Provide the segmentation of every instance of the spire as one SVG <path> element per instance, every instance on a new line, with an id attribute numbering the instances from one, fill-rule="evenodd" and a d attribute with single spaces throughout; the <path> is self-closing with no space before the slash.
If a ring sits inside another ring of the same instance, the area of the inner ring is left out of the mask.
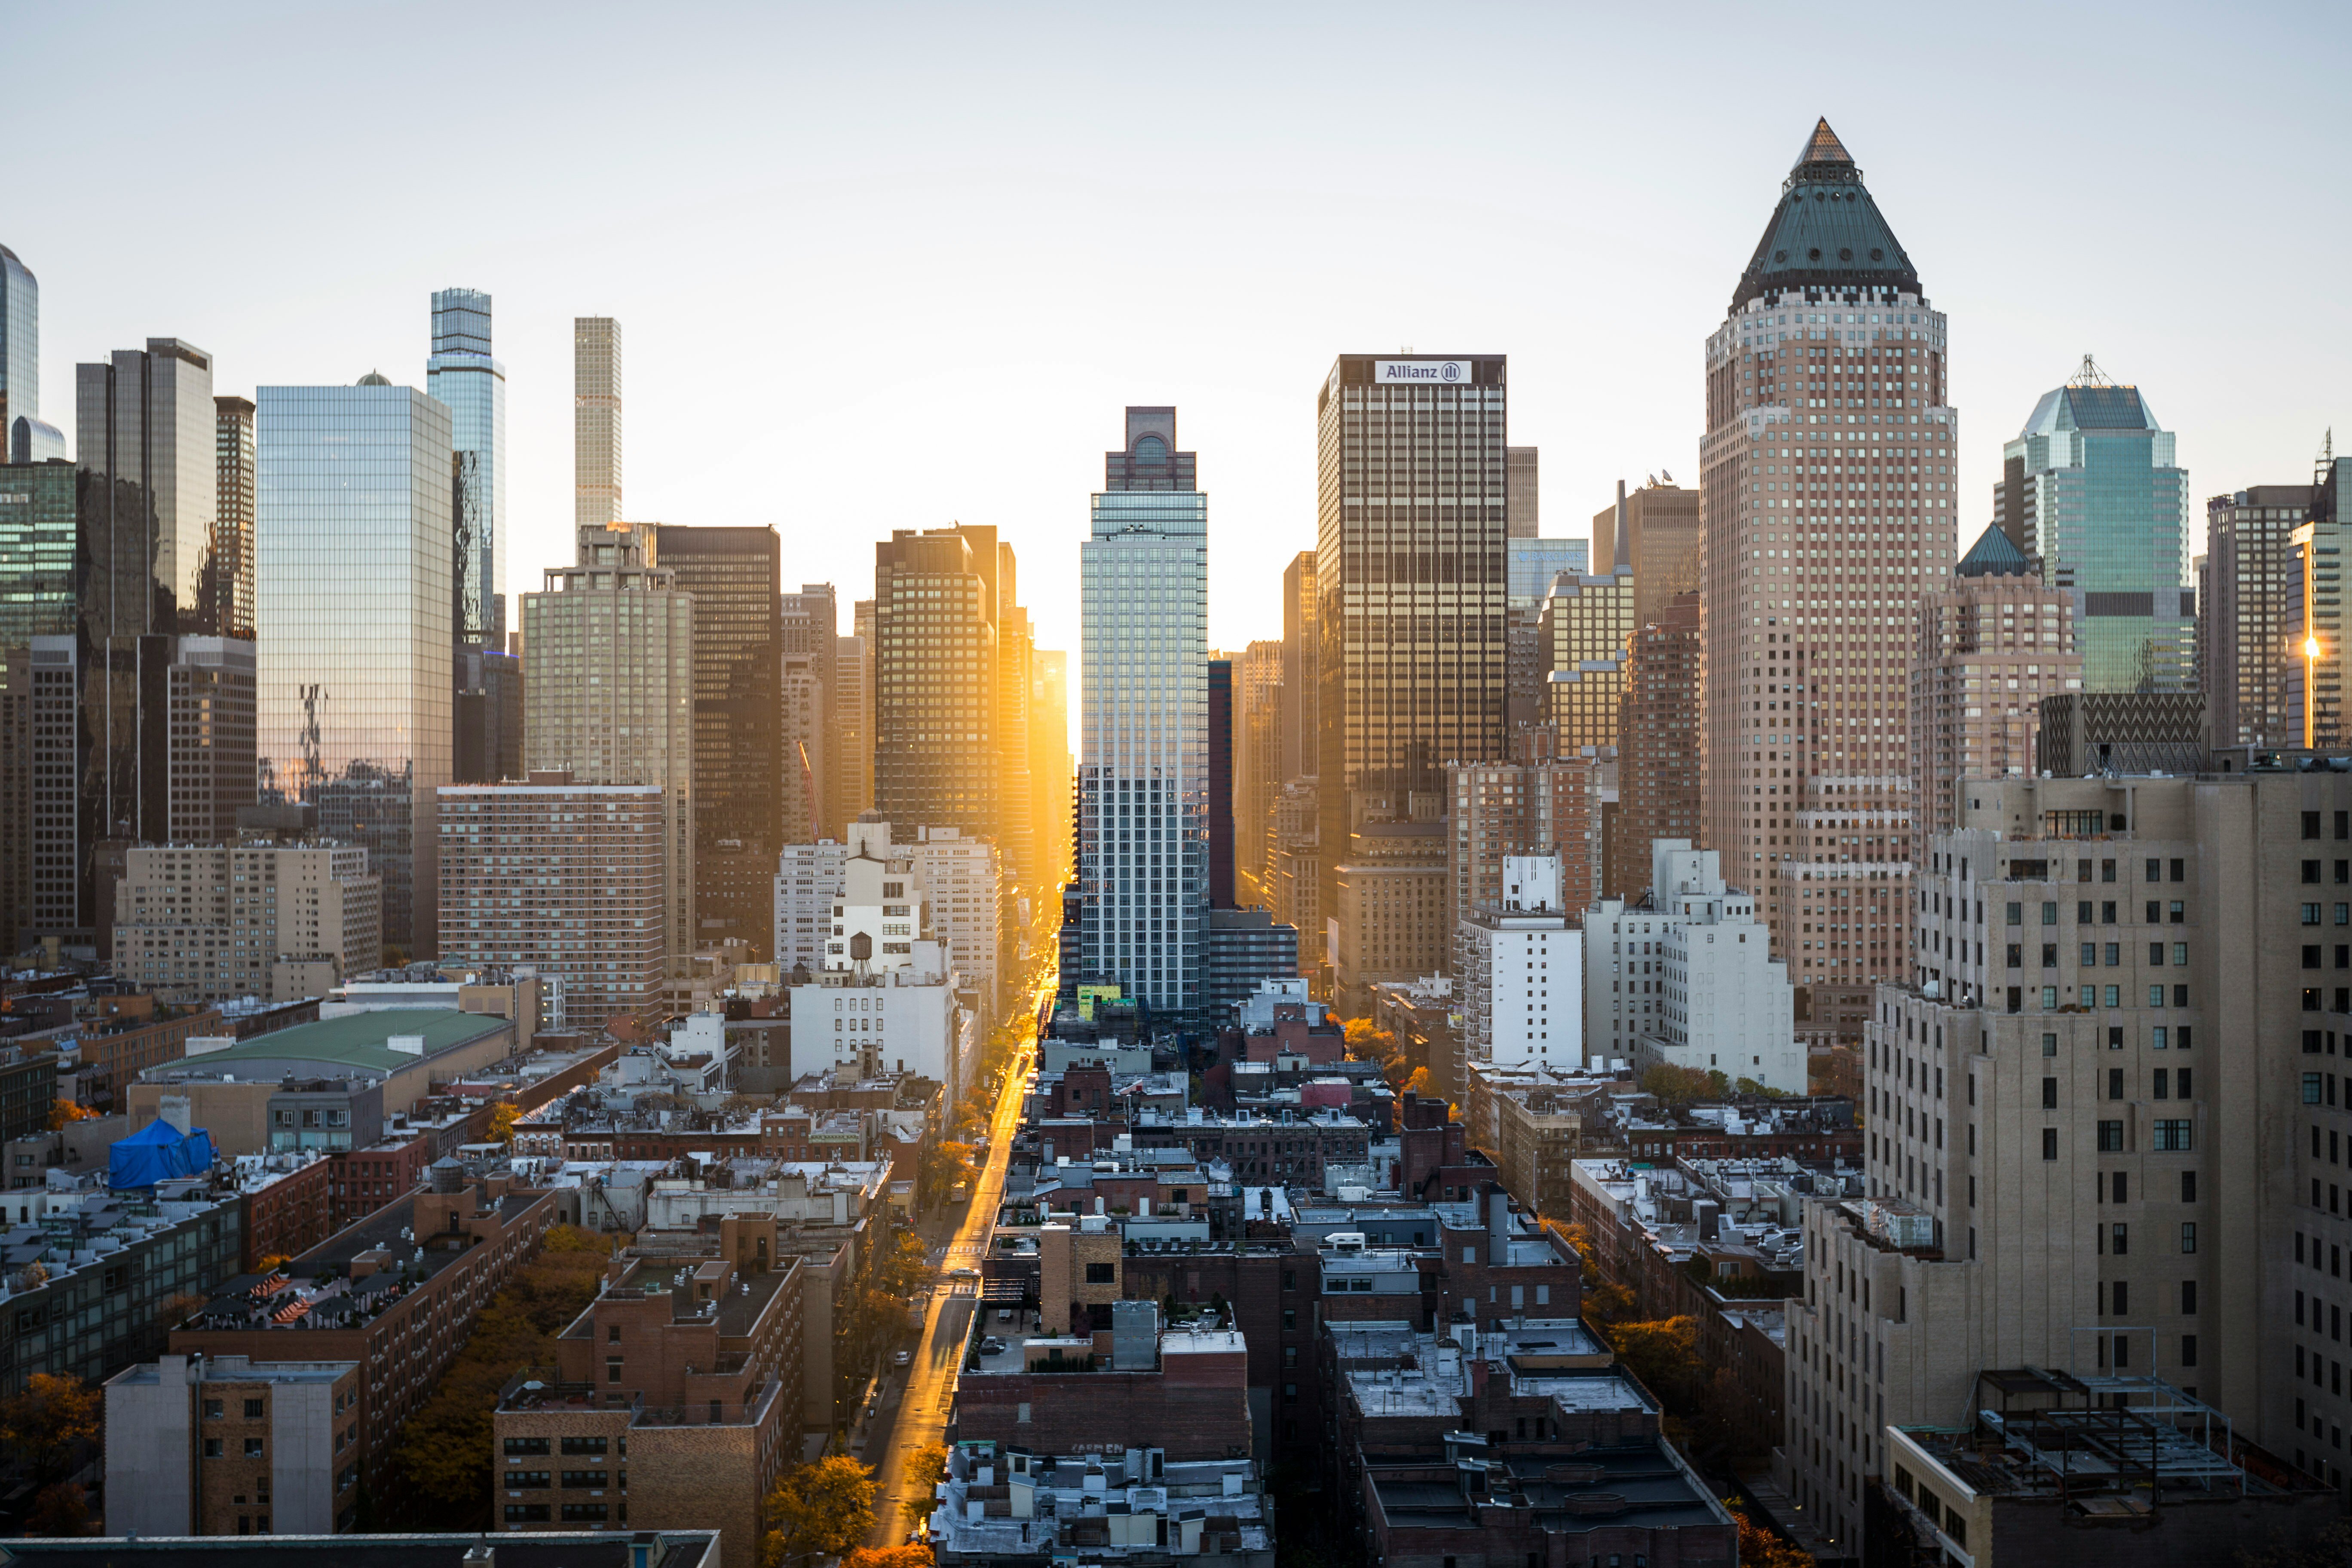
<path id="1" fill-rule="evenodd" d="M 1792 179 L 1809 164 L 1840 164 L 1851 167 L 1854 162 L 1823 117 L 1819 119 L 1791 169 Z"/>
<path id="2" fill-rule="evenodd" d="M 2107 387 L 2116 384 L 2097 366 L 2092 354 L 2085 352 L 2076 374 L 2066 384 L 2071 387 Z"/>
<path id="3" fill-rule="evenodd" d="M 1852 302 L 1894 303 L 1897 295 L 1920 299 L 1925 294 L 1915 268 L 1874 202 L 1850 153 L 1824 119 L 1818 121 L 1784 183 L 1781 195 L 1734 294 L 1731 309 L 1736 312 L 1758 297 L 1843 295 Z"/>

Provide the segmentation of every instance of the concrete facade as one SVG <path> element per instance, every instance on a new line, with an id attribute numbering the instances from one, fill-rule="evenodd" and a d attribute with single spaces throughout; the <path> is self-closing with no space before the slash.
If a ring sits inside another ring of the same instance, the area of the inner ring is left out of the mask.
<path id="1" fill-rule="evenodd" d="M 155 1536 L 331 1534 L 352 1521 L 355 1484 L 359 1363 L 348 1361 L 253 1363 L 244 1356 L 168 1355 L 119 1373 L 105 1384 L 107 1469 L 118 1483 L 110 1488 L 107 1523 L 115 1533 Z"/>

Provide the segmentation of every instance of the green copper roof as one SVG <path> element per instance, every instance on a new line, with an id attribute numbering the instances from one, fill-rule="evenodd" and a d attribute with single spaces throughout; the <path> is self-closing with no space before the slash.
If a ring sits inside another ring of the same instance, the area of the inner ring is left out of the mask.
<path id="1" fill-rule="evenodd" d="M 1979 540 L 1955 569 L 1955 574 L 1962 577 L 2027 575 L 2032 574 L 2031 561 L 1996 523 L 1988 526 Z"/>
<path id="2" fill-rule="evenodd" d="M 310 1062 L 325 1067 L 388 1072 L 419 1062 L 419 1057 L 392 1050 L 384 1043 L 392 1036 L 422 1036 L 425 1058 L 509 1027 L 509 1021 L 499 1016 L 435 1008 L 375 1010 L 293 1026 L 257 1037 L 226 1050 L 209 1053 L 174 1064 L 234 1070 L 240 1061 Z"/>
<path id="3" fill-rule="evenodd" d="M 1877 289 L 1923 293 L 1916 270 L 1876 207 L 1850 154 L 1823 119 L 1816 122 L 1785 183 L 1780 202 L 1737 288 L 1730 308 L 1736 311 L 1759 295 L 1779 291 Z"/>

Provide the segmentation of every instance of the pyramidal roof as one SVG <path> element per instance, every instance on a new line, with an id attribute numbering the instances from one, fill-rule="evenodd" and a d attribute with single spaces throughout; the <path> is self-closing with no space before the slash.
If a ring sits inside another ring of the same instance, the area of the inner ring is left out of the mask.
<path id="1" fill-rule="evenodd" d="M 1816 121 L 1786 180 L 1780 202 L 1736 289 L 1730 308 L 1735 311 L 1759 295 L 1785 290 L 1888 290 L 1921 294 L 1917 274 L 1865 188 L 1860 169 L 1824 118 Z"/>
<path id="2" fill-rule="evenodd" d="M 2032 574 L 2031 561 L 2000 526 L 1991 523 L 1955 569 L 1955 575 L 1967 577 L 2023 575 Z"/>

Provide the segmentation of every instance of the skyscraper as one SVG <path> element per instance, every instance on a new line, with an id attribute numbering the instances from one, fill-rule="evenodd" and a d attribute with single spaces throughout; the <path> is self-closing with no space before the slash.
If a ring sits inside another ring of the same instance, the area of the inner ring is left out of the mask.
<path id="1" fill-rule="evenodd" d="M 1009 543 L 999 543 L 1000 574 L 997 744 L 1002 805 L 998 842 L 1007 885 L 1020 889 L 1023 896 L 1045 896 L 1052 888 L 1044 876 L 1032 814 L 1026 807 L 1030 799 L 1032 667 L 1035 654 L 1034 624 L 1017 601 L 1015 556 Z"/>
<path id="2" fill-rule="evenodd" d="M 432 353 L 426 370 L 426 392 L 450 409 L 453 445 L 452 511 L 456 560 L 454 623 L 460 646 L 506 649 L 505 556 L 505 376 L 502 364 L 492 356 L 492 297 L 477 289 L 452 288 L 432 295 Z"/>
<path id="3" fill-rule="evenodd" d="M 772 886 L 780 847 L 816 837 L 785 829 L 786 817 L 799 823 L 805 795 L 797 752 L 786 755 L 780 540 L 772 526 L 639 526 L 649 565 L 667 574 L 675 590 L 693 596 L 693 768 L 697 945 L 735 942 L 764 955 L 772 935 Z M 793 624 L 805 633 L 809 619 L 801 615 Z"/>
<path id="4" fill-rule="evenodd" d="M 874 806 L 885 819 L 906 826 L 955 826 L 969 834 L 999 840 L 1002 801 L 996 731 L 999 721 L 997 599 L 999 559 L 994 528 L 958 526 L 929 531 L 898 530 L 877 545 L 874 619 Z"/>
<path id="5" fill-rule="evenodd" d="M 545 569 L 543 591 L 522 596 L 522 616 L 528 668 L 525 690 L 525 758 L 530 773 L 567 772 L 572 784 L 584 786 L 660 786 L 663 805 L 665 950 L 674 962 L 696 952 L 695 730 L 695 599 L 677 586 L 672 571 L 651 563 L 640 531 L 624 524 L 579 526 L 575 563 Z"/>
<path id="6" fill-rule="evenodd" d="M 1534 446 L 1507 447 L 1507 532 L 1511 540 L 1532 540 L 1539 537 L 1539 449 Z"/>
<path id="7" fill-rule="evenodd" d="M 37 279 L 5 246 L 0 244 L 0 442 L 7 445 L 12 461 L 39 460 L 34 455 L 15 455 L 17 420 L 40 421 L 38 344 L 38 288 Z"/>
<path id="8" fill-rule="evenodd" d="M 1356 822 L 1411 816 L 1411 795 L 1442 791 L 1444 764 L 1501 755 L 1506 698 L 1507 362 L 1503 356 L 1404 357 L 1340 356 L 1318 393 L 1318 778 L 1325 908 L 1336 908 L 1337 868 Z"/>
<path id="9" fill-rule="evenodd" d="M 1913 810 L 1906 697 L 1921 586 L 1949 573 L 1954 526 L 1950 489 L 1958 415 L 1947 404 L 1947 319 L 1927 305 L 1917 273 L 1876 208 L 1851 157 L 1823 121 L 1809 136 L 1720 325 L 1707 339 L 1700 586 L 1706 641 L 1705 847 L 1719 852 L 1726 879 L 1750 891 L 1781 955 L 1801 952 L 1795 890 L 1809 882 L 1853 895 L 1817 984 L 1798 1000 L 1800 1020 L 1827 1020 L 1850 1036 L 1870 1014 L 1870 986 L 1906 973 L 1902 923 Z"/>
<path id="10" fill-rule="evenodd" d="M 1283 789 L 1281 719 L 1285 695 L 1282 680 L 1284 646 L 1278 639 L 1251 641 L 1234 663 L 1234 847 L 1237 897 L 1243 904 L 1271 909 L 1266 877 L 1273 804 Z"/>
<path id="11" fill-rule="evenodd" d="M 1697 590 L 1700 548 L 1700 493 L 1652 475 L 1644 485 L 1629 492 L 1621 485 L 1617 502 L 1593 515 L 1591 543 L 1595 563 L 1622 561 L 1632 568 L 1635 583 L 1635 623 L 1643 626 L 1657 618 L 1667 603 L 1678 595 Z M 1617 541 L 1621 531 L 1626 536 L 1622 547 Z"/>
<path id="12" fill-rule="evenodd" d="M 2306 520 L 2314 488 L 2301 484 L 2257 486 L 2208 499 L 2207 549 L 2200 587 L 2200 671 L 2211 741 L 2215 746 L 2296 744 L 2301 732 L 2291 705 L 2289 672 L 2301 658 L 2287 637 L 2300 578 L 2290 536 Z"/>
<path id="13" fill-rule="evenodd" d="M 800 593 L 782 595 L 781 647 L 782 665 L 780 794 L 784 843 L 803 843 L 821 837 L 833 814 L 827 802 L 832 771 L 834 658 L 837 637 L 837 599 L 832 584 L 803 584 Z"/>
<path id="14" fill-rule="evenodd" d="M 1195 454 L 1177 449 L 1174 407 L 1129 406 L 1123 449 L 1106 454 L 1106 489 L 1092 498 L 1090 536 L 1081 546 L 1083 706 L 1080 755 L 1077 964 L 1062 976 L 1066 993 L 1079 983 L 1115 982 L 1155 1013 L 1196 1016 L 1205 1001 L 1202 988 L 1208 887 L 1207 499 L 1198 489 Z"/>
<path id="15" fill-rule="evenodd" d="M 1235 704 L 1234 659 L 1221 655 L 1207 661 L 1207 767 L 1206 771 L 1208 858 L 1207 891 L 1211 908 L 1234 909 L 1236 872 L 1234 816 Z"/>
<path id="16" fill-rule="evenodd" d="M 256 615 L 255 592 L 257 477 L 257 447 L 254 402 L 239 396 L 216 395 L 214 399 L 215 414 L 216 529 L 222 567 L 215 579 L 219 598 L 212 617 L 222 629 L 219 635 L 253 638 Z"/>
<path id="17" fill-rule="evenodd" d="M 2352 681 L 2352 622 L 2344 606 L 2344 552 L 2352 526 L 2352 457 L 2335 457 L 2331 440 L 2317 460 L 2306 519 L 2290 534 L 2294 574 L 2299 589 L 2291 598 L 2286 640 L 2291 655 L 2284 681 L 2291 730 L 2308 730 L 2314 746 L 2338 747 L 2352 731 L 2345 706 L 2345 692 Z"/>
<path id="18" fill-rule="evenodd" d="M 835 686 L 832 710 L 834 740 L 830 760 L 832 777 L 827 789 L 828 814 L 825 836 L 845 840 L 846 826 L 873 805 L 873 779 L 871 643 L 866 637 L 855 635 L 835 638 L 833 667 Z"/>
<path id="19" fill-rule="evenodd" d="M 1316 626 L 1318 599 L 1316 582 L 1317 552 L 1302 550 L 1286 567 L 1283 577 L 1282 683 L 1285 705 L 1280 722 L 1282 750 L 1279 774 L 1284 784 L 1315 777 L 1319 757 L 1318 703 L 1321 689 L 1318 668 L 1319 645 Z"/>
<path id="20" fill-rule="evenodd" d="M 450 516 L 451 416 L 439 401 L 372 374 L 353 386 L 262 386 L 257 395 L 257 746 L 263 798 L 315 803 L 324 836 L 362 847 L 382 881 L 384 944 L 411 959 L 437 952 L 436 791 L 451 774 L 454 531 Z"/>
<path id="21" fill-rule="evenodd" d="M 1553 580 L 1544 598 L 1536 637 L 1545 674 L 1546 701 L 1541 717 L 1555 729 L 1560 754 L 1613 759 L 1619 744 L 1619 711 L 1629 646 L 1636 628 L 1637 578 L 1627 556 L 1632 531 L 1619 531 L 1612 567 L 1580 575 L 1561 574 Z M 1619 506 L 1625 504 L 1622 480 L 1619 486 Z"/>
<path id="22" fill-rule="evenodd" d="M 1045 885 L 1049 890 L 1068 880 L 1071 867 L 1074 774 L 1068 742 L 1067 658 L 1065 650 L 1038 649 L 1034 652 L 1031 671 L 1030 735 L 1031 820 Z"/>
<path id="23" fill-rule="evenodd" d="M 1629 651 L 1620 712 L 1619 810 L 1608 846 L 1603 893 L 1637 904 L 1653 873 L 1652 844 L 1669 838 L 1696 843 L 1701 825 L 1702 626 L 1698 596 L 1694 590 L 1676 596 L 1634 634 Z"/>
<path id="24" fill-rule="evenodd" d="M 2186 691 L 2195 685 L 2194 590 L 2187 584 L 2189 495 L 2187 472 L 2176 465 L 2174 435 L 2159 428 L 2137 387 L 2111 382 L 2086 355 L 2075 377 L 2042 397 L 2021 432 L 2003 447 L 2004 476 L 1995 490 L 1996 515 L 2013 545 L 2038 562 L 2044 581 L 2073 595 L 2085 691 Z"/>
<path id="25" fill-rule="evenodd" d="M 217 434 L 210 356 L 178 339 L 152 338 L 143 350 L 117 351 L 107 361 L 77 365 L 77 462 L 107 487 L 96 503 L 112 512 L 100 527 L 109 540 L 141 540 L 140 553 L 93 560 L 94 571 L 145 573 L 152 582 L 152 602 L 142 606 L 129 591 L 110 596 L 112 632 L 228 636 L 234 601 L 233 562 L 217 539 Z"/>
<path id="26" fill-rule="evenodd" d="M 601 526 L 622 520 L 622 332 L 616 319 L 583 316 L 574 321 L 575 484 L 575 524 L 581 526 Z"/>
<path id="27" fill-rule="evenodd" d="M 1564 574 L 1580 577 L 1591 570 L 1591 541 L 1580 538 L 1512 537 L 1507 544 L 1506 737 L 1514 736 L 1522 726 L 1547 722 L 1549 652 L 1538 637 L 1543 608 L 1554 581 Z"/>

